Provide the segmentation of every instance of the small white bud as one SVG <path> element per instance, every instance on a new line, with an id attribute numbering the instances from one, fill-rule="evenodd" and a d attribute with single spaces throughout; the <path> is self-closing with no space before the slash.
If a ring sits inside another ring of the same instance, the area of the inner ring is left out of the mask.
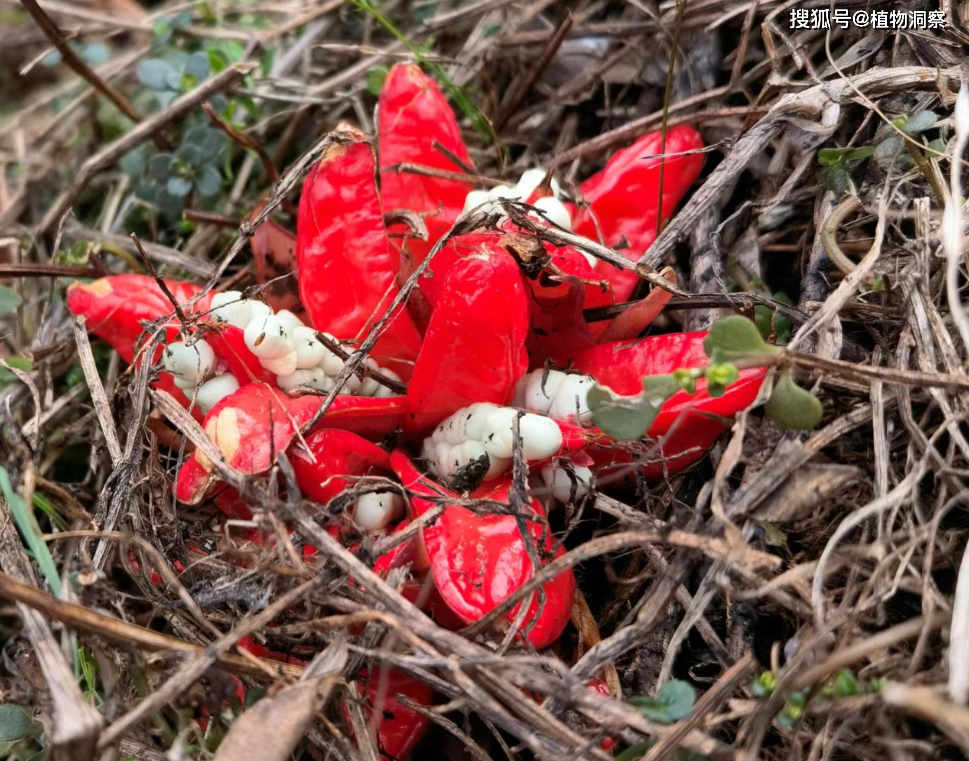
<path id="1" fill-rule="evenodd" d="M 589 415 L 588 400 L 588 394 L 595 382 L 590 376 L 567 375 L 557 390 L 549 411 L 549 416 L 558 420 L 565 420 L 579 416 L 579 420 L 584 421 Z"/>
<path id="2" fill-rule="evenodd" d="M 592 471 L 585 467 L 573 466 L 575 484 L 568 472 L 562 467 L 548 466 L 542 469 L 541 474 L 544 483 L 554 497 L 560 502 L 568 504 L 573 498 L 577 501 L 588 493 L 593 478 Z"/>
<path id="3" fill-rule="evenodd" d="M 519 431 L 523 456 L 526 461 L 543 460 L 551 457 L 558 453 L 562 447 L 563 439 L 561 430 L 555 421 L 547 417 L 526 413 L 521 418 L 519 422 Z"/>
<path id="4" fill-rule="evenodd" d="M 245 329 L 244 337 L 245 343 L 252 353 L 260 359 L 271 359 L 284 357 L 291 353 L 295 354 L 295 344 L 290 333 L 274 315 L 270 315 L 264 318 L 253 319 Z"/>
<path id="5" fill-rule="evenodd" d="M 216 366 L 216 359 L 214 351 L 206 341 L 198 340 L 190 344 L 181 341 L 168 344 L 163 353 L 163 365 L 168 372 L 193 386 L 200 383 L 213 374 Z"/>
<path id="6" fill-rule="evenodd" d="M 304 326 L 298 326 L 291 331 L 298 359 L 298 368 L 307 369 L 319 366 L 329 353 L 325 346 L 317 339 L 315 330 Z"/>
<path id="7" fill-rule="evenodd" d="M 298 366 L 298 356 L 295 350 L 291 350 L 286 354 L 278 357 L 266 358 L 260 357 L 259 361 L 263 368 L 272 373 L 278 376 L 286 376 L 290 375 L 296 371 Z"/>
<path id="8" fill-rule="evenodd" d="M 549 221 L 566 230 L 571 230 L 571 218 L 565 206 L 558 199 L 551 197 L 543 197 L 536 200 L 533 205 L 544 213 Z"/>
<path id="9" fill-rule="evenodd" d="M 516 197 L 527 202 L 540 186 L 545 177 L 546 173 L 544 169 L 534 168 L 525 171 L 515 187 Z"/>
<path id="10" fill-rule="evenodd" d="M 363 530 L 367 532 L 375 532 L 384 530 L 392 523 L 403 515 L 403 499 L 396 493 L 386 492 L 384 493 L 373 493 L 361 495 L 356 501 L 353 516 L 354 522 Z"/>
<path id="11" fill-rule="evenodd" d="M 243 299 L 241 291 L 227 291 L 214 294 L 211 301 L 212 315 L 217 320 L 244 330 L 252 318 L 252 302 Z"/>
<path id="12" fill-rule="evenodd" d="M 305 325 L 295 314 L 288 310 L 281 310 L 275 314 L 276 318 L 280 321 L 289 332 L 292 333 L 298 328 L 305 328 Z"/>
<path id="13" fill-rule="evenodd" d="M 284 391 L 289 392 L 300 386 L 304 386 L 318 390 L 324 391 L 328 380 L 323 372 L 318 368 L 310 368 L 306 369 L 298 369 L 289 374 L 277 375 L 277 385 Z"/>
<path id="14" fill-rule="evenodd" d="M 509 407 L 496 407 L 489 412 L 482 440 L 488 454 L 503 458 L 512 458 L 513 450 L 512 421 L 519 414 L 517 410 Z"/>
<path id="15" fill-rule="evenodd" d="M 489 192 L 480 190 L 473 190 L 467 195 L 463 209 L 464 212 L 467 212 L 490 200 Z M 482 210 L 487 210 L 487 206 L 486 208 Z"/>
<path id="16" fill-rule="evenodd" d="M 208 413 L 219 401 L 239 389 L 240 385 L 236 377 L 229 372 L 215 377 L 202 384 L 195 396 L 195 402 L 204 414 Z"/>

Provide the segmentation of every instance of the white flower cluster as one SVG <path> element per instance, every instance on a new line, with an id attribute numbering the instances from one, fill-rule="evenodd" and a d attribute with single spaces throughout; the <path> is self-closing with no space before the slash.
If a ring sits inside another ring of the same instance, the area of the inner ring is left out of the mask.
<path id="1" fill-rule="evenodd" d="M 218 373 L 219 366 L 213 350 L 205 340 L 199 339 L 190 343 L 182 341 L 172 343 L 165 347 L 163 354 L 163 367 L 173 375 L 175 385 L 206 414 L 218 401 L 236 391 L 241 385 L 232 373 Z"/>
<path id="2" fill-rule="evenodd" d="M 486 403 L 476 403 L 460 410 L 444 420 L 424 442 L 422 455 L 430 472 L 438 478 L 449 479 L 471 463 L 487 465 L 484 480 L 493 478 L 511 469 L 513 449 L 513 419 L 520 414 L 519 427 L 523 457 L 528 462 L 547 460 L 559 453 L 563 444 L 562 432 L 556 420 L 586 422 L 591 416 L 588 405 L 588 392 L 595 382 L 591 377 L 555 371 L 536 370 L 527 374 L 518 382 L 515 396 L 510 407 Z M 572 466 L 572 476 L 559 466 L 549 465 L 542 469 L 541 474 L 546 486 L 556 499 L 567 503 L 574 490 L 576 500 L 588 493 L 592 480 L 592 472 L 586 467 Z"/>
<path id="3" fill-rule="evenodd" d="M 484 476 L 487 480 L 511 468 L 513 449 L 513 419 L 521 413 L 517 409 L 489 403 L 476 403 L 458 411 L 442 422 L 430 437 L 423 442 L 423 456 L 431 472 L 439 478 L 451 478 L 461 468 L 486 458 L 489 468 Z M 527 462 L 547 459 L 558 453 L 563 443 L 562 433 L 555 420 L 541 415 L 524 413 L 518 422 L 523 456 Z"/>
<path id="4" fill-rule="evenodd" d="M 515 186 L 499 185 L 487 191 L 477 190 L 470 192 L 466 198 L 464 208 L 465 212 L 488 202 L 492 202 L 482 210 L 490 212 L 501 213 L 501 207 L 495 201 L 500 198 L 527 201 L 538 188 L 545 177 L 546 172 L 541 169 L 532 169 L 526 171 Z M 558 182 L 552 178 L 550 185 L 552 195 L 537 199 L 532 205 L 543 212 L 551 222 L 567 230 L 571 230 L 571 217 L 560 199 L 560 187 Z"/>
<path id="5" fill-rule="evenodd" d="M 533 412 L 549 416 L 554 419 L 561 420 L 573 419 L 584 423 L 591 419 L 588 403 L 588 391 L 596 384 L 592 376 L 571 374 L 560 371 L 537 369 L 524 376 L 518 383 L 512 405 Z"/>
<path id="6" fill-rule="evenodd" d="M 230 291 L 218 294 L 212 298 L 213 315 L 216 319 L 238 327 L 244 331 L 245 344 L 265 369 L 277 375 L 277 385 L 286 392 L 303 385 L 324 392 L 331 390 L 334 379 L 343 371 L 344 361 L 318 340 L 316 330 L 305 325 L 292 312 L 285 310 L 273 313 L 272 309 L 262 302 L 243 299 L 240 292 Z M 362 379 L 352 375 L 341 390 L 342 394 L 381 397 L 394 395 L 390 389 L 369 377 Z M 377 370 L 393 380 L 400 380 L 391 370 L 382 369 L 371 359 L 367 358 L 363 365 L 372 370 Z M 324 334 L 335 343 L 336 339 L 328 334 Z"/>
<path id="7" fill-rule="evenodd" d="M 244 299 L 240 291 L 228 291 L 213 295 L 211 313 L 215 320 L 243 329 L 245 343 L 264 369 L 276 375 L 278 388 L 287 391 L 303 386 L 325 392 L 330 391 L 334 381 L 343 369 L 345 362 L 319 341 L 315 330 L 303 324 L 298 317 L 288 310 L 275 311 L 261 301 Z M 203 338 L 188 342 L 173 342 L 166 347 L 162 365 L 174 376 L 176 385 L 206 413 L 221 399 L 239 388 L 239 380 L 230 373 L 222 372 L 213 349 Z M 341 389 L 340 394 L 379 397 L 393 396 L 392 390 L 370 377 L 360 378 L 353 374 Z M 382 369 L 368 357 L 363 364 L 367 369 L 379 371 L 388 378 L 400 380 L 391 370 Z M 335 337 L 323 334 L 335 342 Z"/>

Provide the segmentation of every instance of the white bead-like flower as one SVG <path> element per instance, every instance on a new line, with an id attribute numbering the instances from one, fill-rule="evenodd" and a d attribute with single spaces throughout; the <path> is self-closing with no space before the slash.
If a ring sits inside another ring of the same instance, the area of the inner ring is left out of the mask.
<path id="1" fill-rule="evenodd" d="M 207 414 L 219 401 L 239 389 L 240 385 L 236 377 L 230 373 L 226 373 L 208 380 L 200 386 L 194 396 L 195 402 L 201 410 L 203 414 Z"/>
<path id="2" fill-rule="evenodd" d="M 176 382 L 181 381 L 189 387 L 193 387 L 204 381 L 214 373 L 216 366 L 216 358 L 212 347 L 205 341 L 200 339 L 190 344 L 182 341 L 173 342 L 166 347 L 163 353 L 163 367 L 175 377 Z"/>
<path id="3" fill-rule="evenodd" d="M 244 330 L 252 318 L 252 302 L 243 299 L 242 293 L 238 291 L 227 291 L 214 294 L 211 301 L 212 315 L 216 320 L 229 324 Z"/>
<path id="4" fill-rule="evenodd" d="M 399 494 L 392 492 L 372 493 L 361 495 L 356 501 L 352 518 L 359 528 L 367 532 L 376 532 L 384 530 L 393 522 L 402 516 L 404 504 Z"/>

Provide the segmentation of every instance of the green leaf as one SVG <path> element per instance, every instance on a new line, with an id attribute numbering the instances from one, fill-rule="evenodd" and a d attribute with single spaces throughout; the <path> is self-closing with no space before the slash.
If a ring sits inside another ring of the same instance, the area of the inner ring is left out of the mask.
<path id="1" fill-rule="evenodd" d="M 616 757 L 614 761 L 636 761 L 646 754 L 653 746 L 655 742 L 651 740 L 636 743 L 625 750 Z"/>
<path id="2" fill-rule="evenodd" d="M 853 672 L 847 668 L 843 668 L 838 673 L 834 681 L 834 691 L 836 696 L 841 698 L 859 695 L 862 693 L 861 687 Z"/>
<path id="3" fill-rule="evenodd" d="M 716 351 L 721 361 L 766 354 L 771 355 L 776 353 L 778 349 L 766 343 L 762 337 L 755 323 L 748 318 L 738 315 L 733 315 L 714 323 L 704 341 L 704 352 L 712 359 Z"/>
<path id="4" fill-rule="evenodd" d="M 192 191 L 192 181 L 186 178 L 177 176 L 174 176 L 169 178 L 166 184 L 167 191 L 173 196 L 181 198 L 187 195 Z"/>
<path id="5" fill-rule="evenodd" d="M 206 197 L 210 197 L 217 194 L 221 185 L 221 175 L 213 166 L 205 166 L 195 179 L 195 186 L 201 196 Z"/>
<path id="6" fill-rule="evenodd" d="M 893 133 L 878 143 L 874 150 L 874 158 L 879 161 L 885 161 L 891 159 L 903 149 L 904 143 L 903 138 Z"/>
<path id="7" fill-rule="evenodd" d="M 107 47 L 99 43 L 93 43 L 83 47 L 80 53 L 83 60 L 90 65 L 98 65 L 104 63 L 109 60 L 110 55 Z"/>
<path id="8" fill-rule="evenodd" d="M 845 150 L 840 148 L 823 148 L 818 151 L 818 161 L 823 166 L 834 166 L 842 162 Z"/>
<path id="9" fill-rule="evenodd" d="M 256 687 L 245 691 L 245 700 L 244 707 L 247 709 L 254 705 L 260 700 L 266 696 L 268 690 L 264 687 Z"/>
<path id="10" fill-rule="evenodd" d="M 938 122 L 938 115 L 929 110 L 924 110 L 911 115 L 900 128 L 902 132 L 911 136 L 919 134 L 933 128 Z"/>
<path id="11" fill-rule="evenodd" d="M 180 75 L 166 60 L 156 58 L 143 61 L 136 69 L 136 74 L 141 84 L 152 90 L 159 91 L 176 88 L 171 88 L 169 83 L 174 76 L 180 85 Z"/>
<path id="12" fill-rule="evenodd" d="M 635 396 L 619 396 L 606 387 L 596 385 L 589 391 L 588 400 L 594 424 L 610 436 L 617 440 L 637 440 L 646 434 L 666 400 L 680 389 L 680 383 L 672 374 L 663 376 L 648 376 L 643 379 L 644 392 Z"/>
<path id="13" fill-rule="evenodd" d="M 22 298 L 16 290 L 8 286 L 0 285 L 0 317 L 14 313 L 22 303 Z"/>
<path id="14" fill-rule="evenodd" d="M 385 80 L 389 72 L 389 68 L 385 66 L 374 66 L 369 69 L 367 73 L 367 88 L 369 92 L 375 96 L 379 96 Z"/>
<path id="15" fill-rule="evenodd" d="M 147 174 L 150 179 L 160 182 L 165 182 L 172 174 L 176 160 L 172 154 L 164 153 L 154 155 L 148 162 L 148 170 Z"/>
<path id="16" fill-rule="evenodd" d="M 137 177 L 141 175 L 145 168 L 147 163 L 145 146 L 141 146 L 123 155 L 119 162 L 119 168 L 127 174 L 133 177 Z"/>
<path id="17" fill-rule="evenodd" d="M 33 721 L 32 714 L 28 708 L 12 704 L 0 704 L 0 742 L 10 743 L 25 739 L 40 734 L 40 729 Z"/>
<path id="18" fill-rule="evenodd" d="M 6 469 L 0 465 L 0 491 L 9 508 L 13 521 L 23 538 L 34 559 L 37 563 L 54 595 L 60 596 L 60 576 L 32 509 L 28 509 L 24 501 L 12 487 Z"/>
<path id="19" fill-rule="evenodd" d="M 823 413 L 823 408 L 820 401 L 810 393 L 796 384 L 790 372 L 783 372 L 776 382 L 771 396 L 765 407 L 765 413 L 781 427 L 792 430 L 811 430 L 820 423 Z"/>
<path id="20" fill-rule="evenodd" d="M 647 718 L 654 721 L 666 724 L 674 722 L 689 716 L 693 708 L 696 697 L 694 688 L 687 682 L 680 680 L 672 680 L 662 685 L 654 698 L 644 697 L 632 697 L 628 702 L 635 707 Z"/>
<path id="21" fill-rule="evenodd" d="M 850 175 L 841 165 L 826 167 L 817 173 L 817 181 L 823 188 L 839 196 L 848 191 L 850 187 Z"/>
<path id="22" fill-rule="evenodd" d="M 209 57 L 205 53 L 197 52 L 191 55 L 186 63 L 185 73 L 200 81 L 208 77 L 211 69 Z"/>
<path id="23" fill-rule="evenodd" d="M 946 149 L 946 145 L 944 141 L 938 138 L 931 141 L 927 144 L 927 148 L 933 151 L 940 153 L 944 153 Z"/>

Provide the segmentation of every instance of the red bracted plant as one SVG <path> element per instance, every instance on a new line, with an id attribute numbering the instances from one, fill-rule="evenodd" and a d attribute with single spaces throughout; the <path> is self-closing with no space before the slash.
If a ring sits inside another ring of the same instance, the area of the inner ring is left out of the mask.
<path id="1" fill-rule="evenodd" d="M 205 412 L 204 430 L 232 468 L 252 476 L 270 470 L 279 452 L 287 452 L 303 495 L 323 505 L 346 495 L 345 516 L 363 532 L 393 531 L 403 508 L 398 494 L 373 482 L 397 476 L 411 495 L 411 519 L 443 502 L 442 515 L 422 528 L 417 541 L 377 560 L 378 571 L 412 563 L 407 593 L 446 626 L 471 624 L 489 613 L 560 552 L 537 500 L 518 507 L 531 515 L 481 514 L 456 503 L 464 494 L 507 508 L 512 500 L 511 465 L 516 448 L 557 500 L 567 502 L 592 486 L 594 466 L 604 474 L 630 458 L 629 450 L 594 425 L 608 387 L 621 396 L 642 389 L 644 376 L 666 375 L 705 363 L 702 334 L 659 336 L 629 345 L 669 299 L 659 290 L 612 322 L 587 326 L 581 310 L 614 303 L 632 293 L 631 280 L 571 247 L 557 248 L 503 220 L 500 231 L 453 236 L 430 263 L 433 277 L 420 279 L 425 311 L 393 313 L 376 348 L 322 416 L 321 402 L 345 367 L 346 354 L 383 319 L 403 280 L 464 208 L 487 207 L 500 197 L 529 201 L 549 222 L 568 228 L 571 214 L 556 183 L 533 169 L 515 186 L 475 192 L 464 181 L 386 172 L 378 194 L 373 150 L 359 131 L 342 125 L 304 182 L 298 217 L 299 292 L 311 327 L 291 313 L 229 291 L 200 298 L 183 326 L 153 280 L 124 275 L 70 288 L 67 305 L 130 361 L 144 321 L 168 317 L 162 376 Z M 380 166 L 410 162 L 457 172 L 468 157 L 452 114 L 434 84 L 410 64 L 393 68 L 379 105 Z M 636 463 L 650 478 L 681 469 L 698 458 L 723 430 L 724 420 L 753 402 L 764 372 L 750 369 L 716 398 L 702 386 L 661 397 L 655 418 L 632 438 L 659 440 L 662 449 L 640 442 L 654 462 Z M 656 137 L 646 136 L 581 186 L 590 206 L 576 214 L 582 231 L 593 217 L 611 246 L 623 238 L 638 256 L 652 238 L 659 201 L 657 160 L 639 161 L 657 148 Z M 519 633 L 539 648 L 558 639 L 568 620 L 576 581 L 570 569 L 548 582 L 530 603 Z M 197 449 L 178 472 L 176 497 L 197 504 L 220 482 L 215 464 Z M 672 158 L 665 168 L 662 214 L 667 216 L 700 171 L 701 155 Z M 413 238 L 388 238 L 383 209 L 424 213 L 432 238 L 418 247 Z M 700 140 L 686 127 L 668 134 L 667 152 L 697 149 Z M 375 443 L 398 430 L 406 434 L 391 458 Z M 194 285 L 169 283 L 178 301 L 198 295 Z M 233 493 L 223 490 L 217 499 L 227 512 L 239 509 Z M 405 396 L 394 395 L 401 377 L 409 379 Z M 434 594 L 421 594 L 421 585 L 429 580 Z M 545 369 L 548 362 L 580 371 Z M 391 241 L 403 241 L 403 258 Z"/>

